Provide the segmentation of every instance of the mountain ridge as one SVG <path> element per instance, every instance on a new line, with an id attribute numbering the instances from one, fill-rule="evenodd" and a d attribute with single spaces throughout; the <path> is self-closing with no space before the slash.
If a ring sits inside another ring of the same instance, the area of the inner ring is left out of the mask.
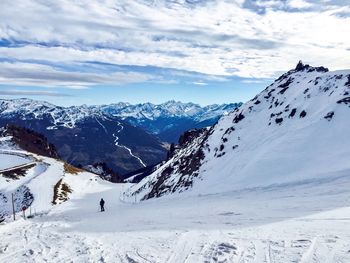
<path id="1" fill-rule="evenodd" d="M 284 74 L 255 97 L 228 115 L 221 117 L 217 124 L 207 130 L 201 132 L 178 150 L 174 157 L 147 178 L 131 188 L 126 192 L 127 196 L 138 195 L 138 199 L 146 199 L 187 191 L 188 194 L 210 194 L 252 187 L 289 183 L 339 176 L 350 169 L 346 156 L 350 154 L 350 140 L 346 134 L 350 134 L 350 120 L 349 116 L 350 100 L 350 70 L 329 72 L 325 67 L 311 67 L 300 62 L 295 69 L 291 70 Z"/>
<path id="2" fill-rule="evenodd" d="M 146 103 L 132 104 L 124 102 L 102 105 L 92 105 L 70 106 L 66 107 L 60 106 L 44 101 L 28 99 L 29 98 L 21 98 L 19 99 L 0 99 L 0 116 L 18 115 L 24 118 L 31 115 L 37 118 L 42 118 L 45 114 L 50 115 L 53 120 L 54 126 L 48 127 L 53 129 L 59 126 L 64 126 L 69 128 L 73 128 L 76 122 L 88 117 L 93 116 L 103 118 L 107 118 L 111 116 L 129 120 L 137 126 L 141 122 L 148 120 L 155 120 L 159 118 L 174 118 L 178 119 L 183 118 L 192 119 L 197 122 L 201 122 L 215 118 L 228 113 L 243 103 L 234 103 L 214 104 L 203 106 L 191 102 L 187 103 L 171 100 L 160 104 Z M 150 132 L 157 134 L 157 130 L 148 129 Z"/>

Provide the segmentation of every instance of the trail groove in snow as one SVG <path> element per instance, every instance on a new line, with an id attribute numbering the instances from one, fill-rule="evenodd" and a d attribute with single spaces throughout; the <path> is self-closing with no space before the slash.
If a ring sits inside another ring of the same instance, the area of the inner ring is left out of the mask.
<path id="1" fill-rule="evenodd" d="M 48 214 L 28 220 L 9 221 L 4 225 L 0 225 L 0 262 L 41 262 L 45 261 L 54 262 L 185 262 L 189 263 L 206 262 L 267 262 L 350 262 L 350 227 L 349 223 L 350 213 L 350 177 L 343 176 L 331 181 L 312 182 L 307 185 L 287 185 L 276 187 L 272 191 L 269 187 L 245 190 L 212 196 L 183 197 L 154 200 L 135 204 L 121 202 L 118 197 L 123 189 L 123 185 L 104 182 L 99 179 L 81 181 L 78 175 L 64 177 L 67 183 L 75 189 L 70 200 L 60 205 L 54 206 Z M 106 201 L 106 213 L 98 212 L 98 201 L 102 196 Z"/>
<path id="2" fill-rule="evenodd" d="M 103 124 L 96 118 L 98 117 L 95 117 L 96 122 L 103 128 L 106 134 L 108 134 L 107 130 Z"/>
<path id="3" fill-rule="evenodd" d="M 142 160 L 141 158 L 137 156 L 132 153 L 131 149 L 123 145 L 119 145 L 119 137 L 115 134 L 113 134 L 114 139 L 115 137 L 115 141 L 114 141 L 116 146 L 124 149 L 127 150 L 130 155 L 138 160 L 140 164 L 144 167 L 146 167 L 146 165 Z M 118 131 L 117 129 L 117 134 L 118 134 L 125 128 L 120 124 L 122 123 L 118 122 L 118 126 L 120 127 Z"/>

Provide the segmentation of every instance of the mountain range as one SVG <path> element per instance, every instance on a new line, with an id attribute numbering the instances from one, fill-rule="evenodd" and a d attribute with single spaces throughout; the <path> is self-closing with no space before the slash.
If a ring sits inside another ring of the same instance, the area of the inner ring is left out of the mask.
<path id="1" fill-rule="evenodd" d="M 133 105 L 125 103 L 97 106 L 89 106 L 85 105 L 68 107 L 57 106 L 47 102 L 24 99 L 0 100 L 0 126 L 5 126 L 10 123 L 27 128 L 44 135 L 56 148 L 62 159 L 74 165 L 84 167 L 104 163 L 111 169 L 121 175 L 126 174 L 144 167 L 156 164 L 165 159 L 168 148 L 168 142 L 176 141 L 179 135 L 187 129 L 212 125 L 221 116 L 236 108 L 239 104 L 212 105 L 204 107 L 191 103 L 184 103 L 172 101 L 158 105 L 149 103 Z"/>
<path id="2" fill-rule="evenodd" d="M 210 126 L 216 123 L 221 116 L 227 114 L 242 105 L 242 103 L 216 104 L 201 107 L 200 105 L 192 103 L 185 103 L 173 101 L 169 101 L 162 104 L 158 104 L 146 103 L 133 105 L 126 103 L 121 103 L 102 106 L 103 111 L 127 121 L 135 126 L 140 127 L 151 133 L 156 135 L 163 141 L 171 143 L 176 143 L 182 133 L 190 129 Z"/>

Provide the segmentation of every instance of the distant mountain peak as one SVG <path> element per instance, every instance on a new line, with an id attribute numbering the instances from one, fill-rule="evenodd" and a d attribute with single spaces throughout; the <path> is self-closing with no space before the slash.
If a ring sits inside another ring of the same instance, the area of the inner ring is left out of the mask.
<path id="1" fill-rule="evenodd" d="M 320 72 L 328 72 L 329 70 L 329 69 L 322 66 L 318 67 L 313 67 L 307 64 L 305 64 L 300 60 L 295 68 L 295 71 L 303 71 L 307 70 L 309 72 L 315 71 Z"/>

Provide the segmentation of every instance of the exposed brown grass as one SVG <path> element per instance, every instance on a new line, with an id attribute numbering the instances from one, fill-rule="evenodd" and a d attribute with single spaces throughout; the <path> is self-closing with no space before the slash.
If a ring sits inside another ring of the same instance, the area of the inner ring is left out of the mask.
<path id="1" fill-rule="evenodd" d="M 84 170 L 78 168 L 67 163 L 64 163 L 64 171 L 67 173 L 73 174 L 77 174 L 84 171 Z"/>
<path id="2" fill-rule="evenodd" d="M 63 183 L 63 179 L 60 179 L 56 184 L 54 187 L 54 194 L 52 204 L 56 205 L 56 204 L 64 202 L 68 200 L 69 199 L 68 195 L 73 192 L 72 191 L 68 184 L 67 185 L 64 181 Z"/>

